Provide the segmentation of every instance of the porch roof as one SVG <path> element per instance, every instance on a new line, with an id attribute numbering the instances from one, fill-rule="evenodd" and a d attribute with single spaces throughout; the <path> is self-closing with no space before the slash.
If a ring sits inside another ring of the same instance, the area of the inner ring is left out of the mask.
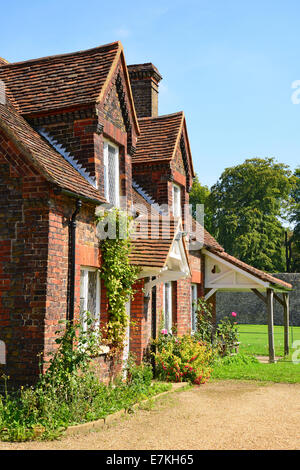
<path id="1" fill-rule="evenodd" d="M 150 277 L 154 276 L 160 279 L 159 282 L 163 282 L 167 280 L 175 280 L 189 276 L 190 272 L 188 261 L 188 257 L 184 239 L 182 235 L 181 226 L 181 220 L 166 216 L 159 215 L 151 218 L 143 215 L 136 220 L 135 231 L 132 236 L 132 250 L 130 256 L 131 263 L 141 267 L 140 277 Z"/>
<path id="2" fill-rule="evenodd" d="M 288 291 L 292 289 L 292 285 L 265 272 L 251 266 L 230 255 L 224 251 L 219 251 L 212 248 L 201 251 L 206 255 L 205 271 L 205 287 L 216 290 L 231 290 L 248 291 L 254 289 L 265 291 L 266 289 L 270 289 L 282 291 Z"/>

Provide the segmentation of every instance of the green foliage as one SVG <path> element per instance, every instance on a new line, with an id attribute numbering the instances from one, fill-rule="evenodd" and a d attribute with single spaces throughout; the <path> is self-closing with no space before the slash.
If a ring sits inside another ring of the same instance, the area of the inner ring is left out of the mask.
<path id="1" fill-rule="evenodd" d="M 259 362 L 257 358 L 256 360 L 256 357 L 242 353 L 237 353 L 239 354 L 226 356 L 222 358 L 220 358 L 216 361 L 221 365 L 225 365 L 223 366 L 230 365 L 239 365 L 258 364 Z"/>
<path id="2" fill-rule="evenodd" d="M 210 231 L 227 252 L 247 263 L 257 268 L 270 272 L 283 271 L 285 266 L 283 245 L 284 237 L 284 231 L 278 217 L 285 217 L 287 209 L 290 203 L 290 193 L 295 181 L 287 165 L 275 162 L 273 158 L 260 159 L 254 158 L 246 160 L 243 164 L 225 169 L 217 183 L 211 188 L 211 192 L 207 200 L 207 206 L 212 216 Z"/>
<path id="3" fill-rule="evenodd" d="M 255 357 L 240 353 L 238 355 L 232 356 L 228 356 L 222 359 L 218 358 L 214 365 L 212 377 L 215 379 L 246 380 L 264 381 L 282 383 L 300 383 L 299 364 L 294 364 L 290 361 L 282 361 L 275 363 L 260 363 Z"/>
<path id="4" fill-rule="evenodd" d="M 132 218 L 130 218 L 118 208 L 104 213 L 104 215 L 98 218 L 98 222 L 103 222 L 104 219 L 108 227 L 115 227 L 114 237 L 109 237 L 100 241 L 102 259 L 101 272 L 100 274 L 104 282 L 107 294 L 109 307 L 109 321 L 107 327 L 107 338 L 116 352 L 123 347 L 128 321 L 126 310 L 126 304 L 133 295 L 133 285 L 138 276 L 139 268 L 130 264 L 129 258 L 131 247 L 130 235 Z"/>
<path id="5" fill-rule="evenodd" d="M 300 167 L 295 170 L 294 175 L 296 183 L 291 193 L 292 200 L 292 204 L 290 210 L 290 220 L 294 225 L 294 227 L 291 239 L 292 247 L 292 257 L 291 272 L 300 272 Z"/>
<path id="6" fill-rule="evenodd" d="M 211 213 L 210 215 L 209 209 L 207 205 L 207 201 L 210 194 L 210 189 L 206 186 L 201 184 L 199 180 L 198 175 L 196 175 L 193 181 L 192 187 L 191 191 L 189 195 L 189 202 L 192 206 L 192 216 L 196 219 L 196 207 L 201 204 L 204 205 L 205 216 L 204 221 L 205 219 L 205 226 L 209 228 L 211 217 Z"/>
<path id="7" fill-rule="evenodd" d="M 150 387 L 153 376 L 152 368 L 150 364 L 143 363 L 139 365 L 136 364 L 134 356 L 130 353 L 127 363 L 127 383 L 130 384 L 130 383 L 143 384 Z"/>
<path id="8" fill-rule="evenodd" d="M 90 365 L 91 358 L 96 351 L 99 344 L 96 337 L 97 331 L 89 335 L 85 334 L 77 325 L 69 325 L 64 333 L 57 341 L 59 348 L 50 361 L 48 369 L 44 376 L 41 376 L 35 387 L 22 387 L 18 392 L 8 393 L 6 385 L 4 396 L 0 398 L 0 440 L 9 441 L 22 441 L 40 439 L 54 439 L 59 437 L 68 426 L 102 418 L 121 409 L 131 409 L 131 405 L 170 388 L 165 384 L 151 383 L 152 376 L 150 366 L 137 366 L 131 362 L 128 367 L 129 372 L 128 380 L 124 381 L 120 378 L 114 383 L 107 386 L 100 382 Z M 5 385 L 8 378 L 4 376 Z"/>
<path id="9" fill-rule="evenodd" d="M 157 379 L 176 382 L 188 381 L 199 385 L 208 381 L 212 370 L 211 368 L 214 358 L 214 352 L 211 346 L 203 342 L 198 341 L 193 337 L 189 335 L 178 336 L 176 337 L 170 334 L 160 334 L 158 338 L 154 343 L 158 349 L 154 354 L 156 367 L 155 368 Z"/>
<path id="10" fill-rule="evenodd" d="M 232 312 L 231 316 L 227 316 L 222 319 L 216 327 L 214 326 L 212 318 L 212 305 L 202 298 L 198 298 L 197 303 L 197 329 L 194 334 L 194 338 L 199 341 L 203 341 L 209 344 L 214 348 L 223 356 L 234 352 L 238 342 L 238 328 L 236 320 L 236 313 Z"/>
<path id="11" fill-rule="evenodd" d="M 195 336 L 197 340 L 206 342 L 213 345 L 214 340 L 215 330 L 212 319 L 212 305 L 200 297 L 197 301 L 197 322 Z"/>
<path id="12" fill-rule="evenodd" d="M 217 327 L 216 334 L 218 341 L 219 350 L 222 355 L 226 355 L 234 352 L 238 342 L 238 328 L 237 323 L 235 320 L 235 312 L 232 312 L 232 316 L 228 316 L 223 318 L 219 323 Z"/>

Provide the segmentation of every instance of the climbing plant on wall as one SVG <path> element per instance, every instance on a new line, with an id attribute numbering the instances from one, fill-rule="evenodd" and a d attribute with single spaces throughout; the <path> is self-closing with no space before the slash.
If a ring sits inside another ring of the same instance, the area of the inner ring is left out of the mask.
<path id="1" fill-rule="evenodd" d="M 126 310 L 126 303 L 133 297 L 133 286 L 138 277 L 139 268 L 130 264 L 129 258 L 131 247 L 132 218 L 125 213 L 118 209 L 106 211 L 97 218 L 98 228 L 98 236 L 100 239 L 100 246 L 102 259 L 101 270 L 100 274 L 105 286 L 108 300 L 108 308 L 109 320 L 107 326 L 107 340 L 112 345 L 114 353 L 122 349 L 124 343 L 128 321 Z"/>

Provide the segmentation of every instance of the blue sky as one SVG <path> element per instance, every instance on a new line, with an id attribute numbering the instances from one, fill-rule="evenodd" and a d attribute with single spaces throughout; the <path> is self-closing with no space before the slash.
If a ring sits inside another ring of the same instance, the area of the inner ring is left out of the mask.
<path id="1" fill-rule="evenodd" d="M 163 76 L 160 89 L 159 113 L 164 114 L 184 110 L 186 116 L 195 169 L 202 183 L 210 186 L 215 183 L 225 168 L 241 163 L 247 158 L 271 156 L 293 168 L 300 165 L 300 106 L 292 103 L 292 83 L 300 78 L 300 30 L 299 26 L 300 4 L 299 0 L 198 0 L 146 1 L 56 0 L 15 0 L 10 2 L 1 2 L 0 55 L 10 61 L 19 61 L 49 55 L 81 50 L 118 40 L 123 43 L 127 64 L 152 61 Z"/>

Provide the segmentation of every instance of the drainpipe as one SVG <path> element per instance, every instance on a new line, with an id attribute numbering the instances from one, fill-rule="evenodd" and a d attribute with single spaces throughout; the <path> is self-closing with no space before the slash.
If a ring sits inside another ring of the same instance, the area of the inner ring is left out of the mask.
<path id="1" fill-rule="evenodd" d="M 70 238 L 70 271 L 69 294 L 69 309 L 68 320 L 73 324 L 74 316 L 75 291 L 75 271 L 76 265 L 75 267 L 76 235 L 76 218 L 79 213 L 82 206 L 82 202 L 79 198 L 76 201 L 76 208 L 69 222 Z"/>

